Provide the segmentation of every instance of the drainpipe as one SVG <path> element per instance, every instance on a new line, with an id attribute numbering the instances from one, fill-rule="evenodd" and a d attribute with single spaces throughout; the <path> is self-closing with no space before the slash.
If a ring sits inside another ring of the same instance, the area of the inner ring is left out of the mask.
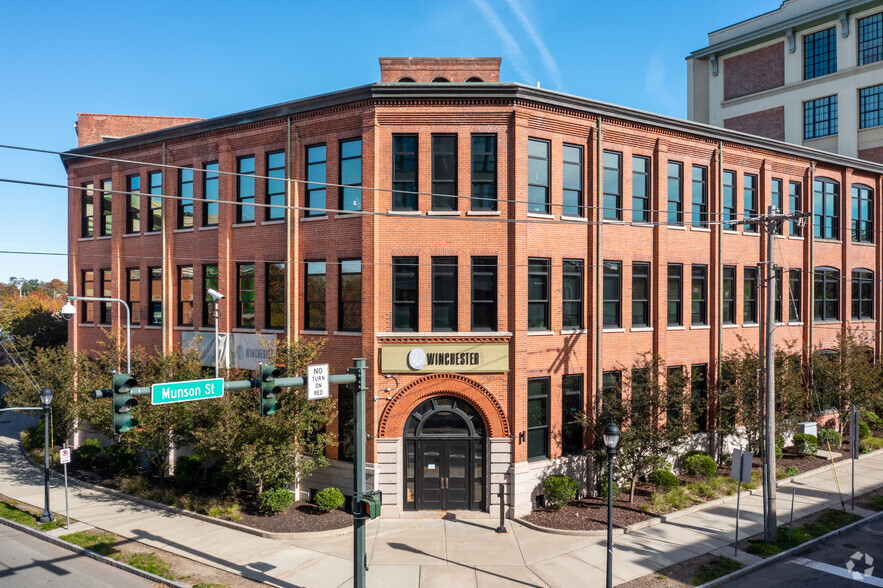
<path id="1" fill-rule="evenodd" d="M 285 169 L 286 187 L 286 210 L 285 212 L 286 224 L 286 340 L 289 345 L 293 342 L 293 330 L 295 327 L 291 310 L 291 301 L 298 298 L 291 295 L 297 291 L 292 288 L 293 271 L 292 266 L 291 218 L 294 211 L 290 208 L 291 204 L 291 170 L 290 166 L 291 156 L 291 116 L 287 117 L 287 124 Z"/>
<path id="2" fill-rule="evenodd" d="M 169 275 L 169 261 L 171 257 L 169 249 L 167 225 L 169 216 L 166 212 L 166 199 L 164 198 L 161 206 L 162 216 L 161 224 L 162 230 L 162 260 L 161 264 L 162 278 L 162 301 L 161 301 L 163 317 L 162 330 L 162 350 L 165 355 L 169 350 L 170 317 L 169 312 L 169 294 L 168 290 L 172 282 Z M 166 143 L 162 141 L 162 155 L 161 182 L 163 197 L 166 193 Z"/>

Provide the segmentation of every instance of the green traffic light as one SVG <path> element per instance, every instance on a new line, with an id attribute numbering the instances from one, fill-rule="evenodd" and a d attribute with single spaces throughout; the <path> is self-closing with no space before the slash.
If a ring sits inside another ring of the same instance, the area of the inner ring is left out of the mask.
<path id="1" fill-rule="evenodd" d="M 132 388 L 137 387 L 137 381 L 128 374 L 120 373 L 113 375 L 112 391 L 113 395 L 113 431 L 115 435 L 127 432 L 133 429 L 137 425 L 138 421 L 130 413 L 132 408 L 138 404 L 138 401 L 132 396 L 131 392 Z"/>
<path id="2" fill-rule="evenodd" d="M 281 371 L 275 365 L 262 365 L 259 367 L 260 385 L 260 415 L 263 417 L 272 415 L 281 409 L 281 403 L 276 400 L 276 395 L 281 391 L 281 387 L 275 385 L 275 379 L 281 375 Z"/>

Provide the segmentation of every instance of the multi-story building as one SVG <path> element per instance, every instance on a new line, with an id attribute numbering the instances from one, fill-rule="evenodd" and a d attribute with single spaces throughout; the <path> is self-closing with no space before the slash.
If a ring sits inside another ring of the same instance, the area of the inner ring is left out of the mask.
<path id="1" fill-rule="evenodd" d="M 384 517 L 407 511 L 453 509 L 492 510 L 501 483 L 512 515 L 529 512 L 548 472 L 581 471 L 588 436 L 574 422 L 575 411 L 596 415 L 603 387 L 616 385 L 638 354 L 651 351 L 665 358 L 668 368 L 688 373 L 699 395 L 716 382 L 720 356 L 743 340 L 758 341 L 763 312 L 758 295 L 758 263 L 766 260 L 764 233 L 735 221 L 775 207 L 813 213 L 810 225 L 787 224 L 776 237 L 775 262 L 783 269 L 775 336 L 808 349 L 828 345 L 849 326 L 865 330 L 881 353 L 880 280 L 883 252 L 879 237 L 882 166 L 871 162 L 513 83 L 500 83 L 498 59 L 380 59 L 383 82 L 79 147 L 62 156 L 69 176 L 70 285 L 73 295 L 104 294 L 131 302 L 135 344 L 166 349 L 215 332 L 206 289 L 224 292 L 219 330 L 237 337 L 324 338 L 323 359 L 339 374 L 358 356 L 368 359 L 369 485 L 384 491 Z M 351 489 L 350 395 L 341 392 L 337 429 L 344 443 L 327 449 L 333 465 L 298 483 L 303 493 L 330 484 Z M 110 305 L 83 303 L 69 337 L 75 350 L 95 347 L 104 327 L 119 333 L 125 318 Z M 701 421 L 709 427 L 715 416 L 714 398 Z"/>
<path id="2" fill-rule="evenodd" d="M 883 162 L 883 5 L 880 0 L 785 0 L 778 9 L 710 33 L 707 47 L 693 52 L 688 58 L 688 117 L 692 120 L 872 161 Z"/>

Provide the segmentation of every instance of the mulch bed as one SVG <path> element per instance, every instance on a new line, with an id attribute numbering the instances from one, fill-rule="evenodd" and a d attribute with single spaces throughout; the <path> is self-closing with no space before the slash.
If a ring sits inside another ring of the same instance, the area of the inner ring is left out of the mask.
<path id="1" fill-rule="evenodd" d="M 312 504 L 298 500 L 286 511 L 270 515 L 263 515 L 250 509 L 243 512 L 243 518 L 236 523 L 245 525 L 265 531 L 278 533 L 311 532 L 346 528 L 353 526 L 353 516 L 341 510 L 333 510 L 326 513 Z"/>

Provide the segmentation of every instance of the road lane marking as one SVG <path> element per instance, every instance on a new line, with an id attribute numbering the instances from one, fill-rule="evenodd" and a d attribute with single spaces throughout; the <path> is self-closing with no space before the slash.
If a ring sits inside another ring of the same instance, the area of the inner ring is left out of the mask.
<path id="1" fill-rule="evenodd" d="M 883 578 L 871 576 L 866 576 L 857 572 L 850 572 L 844 567 L 840 567 L 820 562 L 805 558 L 795 558 L 789 562 L 810 568 L 873 586 L 883 587 Z"/>

